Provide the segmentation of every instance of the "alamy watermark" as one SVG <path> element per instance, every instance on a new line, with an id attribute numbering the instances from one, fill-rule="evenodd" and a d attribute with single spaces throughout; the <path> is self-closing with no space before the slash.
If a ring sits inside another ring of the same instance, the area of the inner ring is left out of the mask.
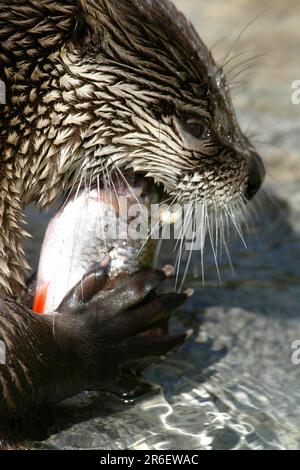
<path id="1" fill-rule="evenodd" d="M 294 351 L 292 354 L 291 358 L 292 364 L 296 366 L 300 365 L 300 340 L 296 340 L 292 343 L 291 347 Z"/>
<path id="2" fill-rule="evenodd" d="M 4 341 L 0 340 L 0 365 L 6 364 L 6 346 Z"/>
<path id="3" fill-rule="evenodd" d="M 6 87 L 5 83 L 1 80 L 0 81 L 0 104 L 6 104 Z"/>
<path id="4" fill-rule="evenodd" d="M 110 240 L 139 240 L 146 241 L 150 239 L 155 240 L 163 239 L 164 240 L 182 240 L 181 246 L 185 246 L 188 251 L 198 251 L 203 249 L 208 228 L 209 223 L 209 215 L 205 204 L 186 204 L 181 206 L 173 207 L 166 204 L 151 204 L 150 206 L 140 203 L 128 205 L 128 198 L 121 195 L 118 199 L 118 206 L 117 208 L 107 203 L 99 207 L 99 214 L 95 228 L 97 239 Z"/>
<path id="5" fill-rule="evenodd" d="M 293 89 L 292 96 L 292 103 L 295 105 L 300 105 L 300 80 L 296 80 L 292 82 L 292 91 Z"/>

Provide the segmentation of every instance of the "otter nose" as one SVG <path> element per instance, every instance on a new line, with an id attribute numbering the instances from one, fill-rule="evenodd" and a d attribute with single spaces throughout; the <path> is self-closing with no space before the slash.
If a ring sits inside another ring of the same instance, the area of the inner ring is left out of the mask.
<path id="1" fill-rule="evenodd" d="M 254 197 L 261 187 L 265 177 L 265 170 L 264 165 L 261 158 L 257 153 L 253 152 L 251 158 L 251 163 L 249 173 L 248 180 L 245 193 L 246 197 L 249 201 Z"/>

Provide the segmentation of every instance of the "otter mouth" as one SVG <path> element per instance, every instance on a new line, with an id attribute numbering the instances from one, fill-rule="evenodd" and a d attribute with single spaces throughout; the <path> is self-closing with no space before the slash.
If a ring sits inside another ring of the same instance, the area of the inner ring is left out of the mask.
<path id="1" fill-rule="evenodd" d="M 153 178 L 147 176 L 141 172 L 135 172 L 132 170 L 127 170 L 123 171 L 115 172 L 111 175 L 107 175 L 107 179 L 101 182 L 94 181 L 91 185 L 91 188 L 97 188 L 101 190 L 110 191 L 119 196 L 123 195 L 128 196 L 133 193 L 138 194 L 145 199 L 155 192 L 157 199 L 161 199 L 164 195 L 164 191 L 159 185 L 154 182 Z M 85 189 L 87 185 L 81 185 L 81 189 Z"/>
<path id="2" fill-rule="evenodd" d="M 105 260 L 109 259 L 109 271 L 112 276 L 124 271 L 132 272 L 143 266 L 152 266 L 154 243 L 149 237 L 148 220 L 151 204 L 160 202 L 164 196 L 163 191 L 154 182 L 151 178 L 147 178 L 143 175 L 127 171 L 122 174 L 117 174 L 102 182 L 95 182 L 89 186 L 83 185 L 69 192 L 49 224 L 44 239 L 40 256 L 33 310 L 38 313 L 49 313 L 55 311 L 69 290 L 97 263 L 101 264 Z"/>
<path id="3" fill-rule="evenodd" d="M 155 238 L 149 235 L 153 227 L 152 220 L 149 224 L 149 217 L 155 205 L 158 212 L 157 225 L 174 224 L 181 215 L 176 213 L 176 206 L 167 210 L 160 210 L 161 203 L 169 201 L 162 185 L 156 184 L 152 178 L 139 172 L 125 170 L 115 172 L 100 180 L 95 180 L 90 184 L 81 184 L 66 195 L 62 204 L 49 224 L 42 247 L 38 271 L 36 296 L 34 301 L 33 310 L 39 313 L 53 312 L 58 306 L 68 292 L 95 264 L 100 263 L 105 259 L 109 259 L 109 272 L 112 276 L 124 271 L 133 272 L 141 267 L 153 265 Z M 189 226 L 196 213 L 197 230 L 196 243 L 192 242 L 192 249 L 204 249 L 207 227 L 211 231 L 215 228 L 212 221 L 207 224 L 209 208 L 203 204 L 199 206 L 200 213 L 191 211 L 189 217 L 184 221 L 180 235 L 184 241 L 190 236 Z M 256 161 L 254 161 L 248 185 L 249 199 L 256 193 L 262 182 L 261 170 Z"/>

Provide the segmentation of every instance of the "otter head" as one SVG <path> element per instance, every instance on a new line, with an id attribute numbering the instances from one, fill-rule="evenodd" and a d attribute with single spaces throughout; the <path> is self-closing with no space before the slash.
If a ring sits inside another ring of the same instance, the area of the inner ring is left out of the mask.
<path id="1" fill-rule="evenodd" d="M 49 205 L 52 201 L 83 178 L 103 180 L 115 171 L 130 172 L 148 178 L 163 189 L 170 199 L 180 203 L 205 201 L 208 206 L 220 207 L 251 199 L 260 188 L 264 175 L 263 165 L 252 144 L 242 132 L 237 122 L 222 69 L 216 65 L 210 53 L 193 28 L 168 0 L 0 0 L 1 11 L 0 26 L 0 40 L 1 78 L 7 83 L 7 105 L 1 117 L 1 149 L 4 161 L 9 163 L 14 170 L 14 187 L 23 205 L 34 200 L 41 206 Z"/>
<path id="2" fill-rule="evenodd" d="M 62 52 L 61 59 L 70 75 L 63 80 L 72 100 L 77 87 L 84 86 L 86 94 L 82 100 L 84 104 L 92 102 L 92 113 L 98 118 L 89 126 L 89 120 L 83 111 L 85 122 L 79 124 L 89 128 L 85 143 L 89 141 L 90 157 L 86 162 L 103 175 L 103 165 L 110 172 L 116 166 L 123 171 L 131 170 L 153 180 L 180 203 L 190 201 L 206 201 L 208 205 L 223 206 L 236 200 L 245 201 L 252 199 L 260 187 L 264 176 L 263 165 L 252 144 L 242 132 L 236 118 L 222 69 L 216 65 L 210 53 L 193 28 L 177 10 L 167 1 L 155 0 L 99 1 L 83 2 L 87 10 L 78 19 L 73 39 Z M 70 77 L 76 78 L 74 85 Z"/>

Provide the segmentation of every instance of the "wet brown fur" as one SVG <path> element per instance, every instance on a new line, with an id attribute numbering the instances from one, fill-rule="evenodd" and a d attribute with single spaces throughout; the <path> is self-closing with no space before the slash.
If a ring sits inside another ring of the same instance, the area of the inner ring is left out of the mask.
<path id="1" fill-rule="evenodd" d="M 0 216 L 1 226 L 0 261 L 0 284 L 8 291 L 16 291 L 17 285 L 22 285 L 25 262 L 22 244 L 25 233 L 22 227 L 23 207 L 34 200 L 41 208 L 48 206 L 75 182 L 79 171 L 103 178 L 103 164 L 110 172 L 116 164 L 120 169 L 129 168 L 151 177 L 172 197 L 180 193 L 179 202 L 201 198 L 225 204 L 243 193 L 248 177 L 252 147 L 238 126 L 222 72 L 215 63 L 210 53 L 193 28 L 169 1 L 120 0 L 0 0 L 0 77 L 7 85 L 7 106 L 1 106 L 0 125 Z M 184 124 L 187 116 L 194 116 L 203 121 L 209 132 L 198 141 L 185 133 Z"/>

